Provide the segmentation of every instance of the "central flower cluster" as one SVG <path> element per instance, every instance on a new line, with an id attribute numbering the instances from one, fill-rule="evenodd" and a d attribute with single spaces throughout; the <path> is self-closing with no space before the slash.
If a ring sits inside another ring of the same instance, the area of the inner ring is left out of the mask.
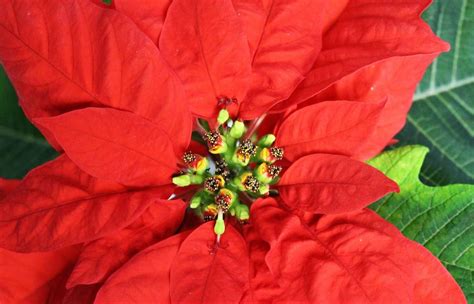
<path id="1" fill-rule="evenodd" d="M 221 110 L 217 120 L 217 126 L 212 130 L 206 122 L 201 121 L 202 132 L 200 137 L 193 139 L 199 143 L 205 145 L 208 151 L 208 155 L 202 155 L 189 151 L 184 154 L 182 159 L 184 163 L 183 169 L 173 179 L 174 184 L 181 187 L 198 186 L 190 201 L 190 207 L 201 217 L 206 221 L 216 220 L 214 231 L 218 235 L 224 234 L 225 229 L 224 218 L 231 216 L 244 223 L 249 220 L 249 204 L 257 198 L 267 196 L 271 193 L 271 186 L 278 182 L 282 167 L 274 163 L 282 159 L 284 152 L 282 148 L 273 146 L 275 139 L 274 134 L 267 134 L 260 138 L 248 132 L 246 125 L 241 121 L 229 119 L 229 113 L 225 110 Z"/>

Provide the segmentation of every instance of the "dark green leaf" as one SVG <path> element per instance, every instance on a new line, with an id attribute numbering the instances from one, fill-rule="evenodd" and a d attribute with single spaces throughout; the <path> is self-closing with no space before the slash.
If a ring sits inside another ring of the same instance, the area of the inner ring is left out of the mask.
<path id="1" fill-rule="evenodd" d="M 451 51 L 440 56 L 429 69 L 419 87 L 414 99 L 414 103 L 408 118 L 406 127 L 397 137 L 400 141 L 400 145 L 413 144 L 422 144 L 429 147 L 431 151 L 422 169 L 421 176 L 423 181 L 432 185 L 442 185 L 452 183 L 474 183 L 474 28 L 474 0 L 458 0 L 442 1 L 435 1 L 423 16 L 437 34 L 451 44 Z"/>
<path id="2" fill-rule="evenodd" d="M 0 65 L 0 177 L 9 178 L 21 178 L 31 169 L 55 157 L 57 154 L 49 145 L 33 125 L 29 123 L 18 104 L 16 94 Z"/>
<path id="3" fill-rule="evenodd" d="M 399 194 L 391 194 L 371 206 L 377 213 L 394 224 L 408 237 L 422 244 L 441 260 L 463 289 L 470 302 L 474 300 L 474 286 L 473 282 L 474 272 L 474 185 L 464 185 L 460 184 L 438 187 L 431 187 L 424 184 L 419 180 L 419 172 L 428 149 L 421 146 L 408 146 L 386 152 L 368 162 L 383 172 L 398 183 L 401 190 Z"/>

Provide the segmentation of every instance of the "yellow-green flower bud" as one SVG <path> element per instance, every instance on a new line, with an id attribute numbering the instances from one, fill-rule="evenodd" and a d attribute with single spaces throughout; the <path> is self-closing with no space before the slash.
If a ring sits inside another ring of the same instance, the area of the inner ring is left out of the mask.
<path id="1" fill-rule="evenodd" d="M 229 118 L 229 112 L 227 110 L 223 109 L 221 109 L 218 115 L 218 116 L 217 120 L 220 125 L 224 124 Z"/>
<path id="2" fill-rule="evenodd" d="M 241 121 L 235 121 L 233 125 L 230 130 L 230 136 L 236 139 L 238 139 L 242 137 L 246 130 L 244 123 Z"/>
<path id="3" fill-rule="evenodd" d="M 199 194 L 195 194 L 197 195 L 193 196 L 190 202 L 190 208 L 195 209 L 199 207 L 201 203 L 202 199 L 202 198 Z"/>
<path id="4" fill-rule="evenodd" d="M 185 187 L 190 185 L 191 183 L 191 179 L 189 175 L 181 175 L 179 176 L 173 177 L 172 180 L 173 184 L 174 184 L 179 187 Z"/>
<path id="5" fill-rule="evenodd" d="M 266 185 L 261 185 L 259 188 L 259 194 L 262 195 L 267 195 L 269 194 L 270 188 L 268 184 L 264 184 Z"/>
<path id="6" fill-rule="evenodd" d="M 174 184 L 180 187 L 184 187 L 188 186 L 192 184 L 200 184 L 204 181 L 203 180 L 202 176 L 198 175 L 182 175 L 174 177 L 172 179 L 173 184 Z"/>
<path id="7" fill-rule="evenodd" d="M 249 218 L 249 208 L 246 206 L 248 205 L 240 204 L 235 207 L 235 214 L 238 220 L 243 221 L 247 221 Z"/>
<path id="8" fill-rule="evenodd" d="M 271 134 L 266 134 L 268 135 L 264 135 L 258 142 L 258 146 L 265 147 L 269 147 L 273 144 L 276 139 L 275 135 Z"/>

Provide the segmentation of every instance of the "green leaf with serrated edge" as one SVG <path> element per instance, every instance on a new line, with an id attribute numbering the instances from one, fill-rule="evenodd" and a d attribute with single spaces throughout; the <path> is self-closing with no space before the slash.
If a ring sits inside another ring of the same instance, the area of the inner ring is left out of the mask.
<path id="1" fill-rule="evenodd" d="M 0 177 L 9 178 L 21 178 L 31 169 L 55 157 L 57 154 L 49 145 L 32 124 L 27 120 L 18 104 L 16 94 L 3 70 L 0 65 Z"/>
<path id="2" fill-rule="evenodd" d="M 414 98 L 414 104 L 408 117 L 406 127 L 396 138 L 400 140 L 400 145 L 413 144 L 420 144 L 428 146 L 431 152 L 427 158 L 421 172 L 421 179 L 429 185 L 443 185 L 453 183 L 474 183 L 474 37 L 472 33 L 474 29 L 474 0 L 452 0 L 448 1 L 438 0 L 432 4 L 423 16 L 437 35 L 451 44 L 451 51 L 443 54 L 432 64 L 419 86 Z"/>
<path id="3" fill-rule="evenodd" d="M 429 149 L 422 146 L 407 146 L 386 152 L 369 161 L 369 164 L 377 168 L 399 184 L 401 193 L 388 195 L 371 206 L 377 213 L 397 226 L 405 236 L 422 244 L 441 260 L 463 289 L 470 303 L 474 303 L 474 237 L 474 185 L 466 185 L 460 184 L 436 187 L 431 187 L 424 184 L 419 180 L 419 174 L 424 159 Z"/>

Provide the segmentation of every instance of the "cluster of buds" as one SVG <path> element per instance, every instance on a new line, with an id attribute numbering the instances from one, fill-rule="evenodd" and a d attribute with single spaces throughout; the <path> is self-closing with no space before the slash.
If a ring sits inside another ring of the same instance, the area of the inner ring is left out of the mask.
<path id="1" fill-rule="evenodd" d="M 249 203 L 255 199 L 269 195 L 270 187 L 278 181 L 282 168 L 275 163 L 283 158 L 284 152 L 282 148 L 272 146 L 276 138 L 273 134 L 268 134 L 259 139 L 252 137 L 243 137 L 247 130 L 245 124 L 241 121 L 235 121 L 231 120 L 227 111 L 224 109 L 219 112 L 217 128 L 213 129 L 207 128 L 202 137 L 210 154 L 206 157 L 187 151 L 183 156 L 183 161 L 186 167 L 179 175 L 173 178 L 173 183 L 182 187 L 193 185 L 201 185 L 190 201 L 190 208 L 194 209 L 206 221 L 215 221 L 214 231 L 218 235 L 224 234 L 225 226 L 224 218 L 228 216 L 233 216 L 242 223 L 249 221 Z"/>

